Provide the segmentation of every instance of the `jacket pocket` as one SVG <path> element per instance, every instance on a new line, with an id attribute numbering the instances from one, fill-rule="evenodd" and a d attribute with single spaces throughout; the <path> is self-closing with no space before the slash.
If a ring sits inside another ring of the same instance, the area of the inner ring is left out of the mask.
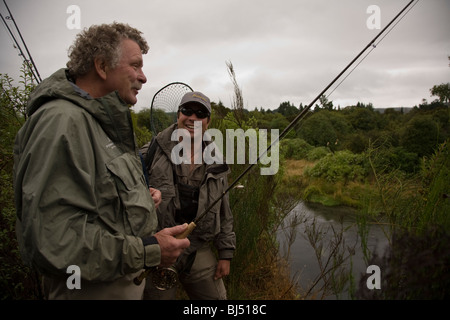
<path id="1" fill-rule="evenodd" d="M 220 230 L 220 215 L 222 202 L 222 198 L 213 206 L 212 206 L 202 219 L 198 221 L 197 228 L 197 233 L 201 239 L 208 241 L 212 239 Z M 219 177 L 211 176 L 208 177 L 206 182 L 200 189 L 199 204 L 203 204 L 198 211 L 197 216 L 201 214 L 215 201 L 220 198 L 224 189 L 223 178 Z"/>
<path id="2" fill-rule="evenodd" d="M 154 204 L 147 186 L 143 173 L 141 164 L 130 154 L 125 153 L 110 161 L 106 166 L 114 178 L 123 209 L 124 223 L 134 236 L 143 236 L 153 232 L 156 227 L 156 215 L 150 213 L 154 212 Z"/>

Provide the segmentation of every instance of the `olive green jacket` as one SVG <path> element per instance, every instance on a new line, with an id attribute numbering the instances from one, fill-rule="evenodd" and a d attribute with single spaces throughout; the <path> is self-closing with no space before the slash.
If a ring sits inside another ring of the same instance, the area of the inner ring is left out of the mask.
<path id="1" fill-rule="evenodd" d="M 81 268 L 81 278 L 86 281 L 97 282 L 113 281 L 140 270 L 145 266 L 154 266 L 160 264 L 160 247 L 154 244 L 144 247 L 142 239 L 151 235 L 156 231 L 157 225 L 154 203 L 147 187 L 136 145 L 129 108 L 115 92 L 94 100 L 67 79 L 65 70 L 61 69 L 45 80 L 32 92 L 27 108 L 28 119 L 17 134 L 14 149 L 14 180 L 17 217 L 17 235 L 23 260 L 48 277 L 68 278 L 67 266 L 76 265 Z"/>
<path id="2" fill-rule="evenodd" d="M 174 124 L 157 135 L 155 140 L 158 146 L 152 160 L 149 171 L 149 182 L 151 186 L 161 191 L 162 197 L 162 201 L 157 209 L 159 229 L 175 226 L 175 213 L 176 209 L 180 209 L 180 203 L 177 195 L 178 191 L 174 183 L 173 166 L 171 159 L 171 152 L 178 142 L 171 140 L 171 135 L 178 125 Z M 192 234 L 188 237 L 191 243 L 190 247 L 184 251 L 184 256 L 202 247 L 208 242 L 212 242 L 217 250 L 219 255 L 219 259 L 232 259 L 236 245 L 236 237 L 233 226 L 233 218 L 229 203 L 229 198 L 227 193 L 221 200 L 217 202 L 207 214 L 198 223 Z M 214 164 L 205 164 L 206 168 L 204 176 L 200 186 L 199 195 L 197 216 L 203 213 L 215 200 L 221 196 L 228 186 L 227 176 L 230 172 L 229 166 L 225 163 L 221 164 L 212 163 Z M 146 157 L 149 143 L 140 148 L 144 158 Z"/>

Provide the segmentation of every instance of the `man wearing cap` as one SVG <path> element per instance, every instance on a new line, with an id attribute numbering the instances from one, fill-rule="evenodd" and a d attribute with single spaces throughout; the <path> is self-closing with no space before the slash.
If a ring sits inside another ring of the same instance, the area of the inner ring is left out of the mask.
<path id="1" fill-rule="evenodd" d="M 207 145 L 214 142 L 204 141 L 200 144 L 194 142 L 194 135 L 200 135 L 195 130 L 202 129 L 201 136 L 206 131 L 211 119 L 211 106 L 209 98 L 200 92 L 189 92 L 182 97 L 177 114 L 177 122 L 159 133 L 153 142 L 157 145 L 152 154 L 148 152 L 151 148 L 149 143 L 142 147 L 141 151 L 147 163 L 150 185 L 161 191 L 162 199 L 157 211 L 160 229 L 192 221 L 195 217 L 203 212 L 213 201 L 221 196 L 228 186 L 227 176 L 231 171 L 226 163 L 217 163 L 207 164 L 203 161 L 193 160 L 203 152 Z M 236 238 L 233 229 L 233 218 L 229 205 L 228 195 L 225 195 L 206 215 L 203 219 L 199 220 L 196 227 L 188 237 L 191 245 L 178 259 L 174 267 L 178 274 L 179 281 L 183 286 L 190 299 L 203 300 L 227 299 L 225 287 L 222 278 L 230 273 L 230 264 L 236 245 Z M 190 161 L 175 164 L 171 156 L 172 150 L 180 141 L 172 141 L 172 134 L 177 130 L 184 129 L 185 137 L 190 137 L 191 143 Z M 163 291 L 156 288 L 151 279 L 148 279 L 143 299 L 176 299 L 176 287 Z M 214 246 L 216 253 L 213 252 L 211 244 Z"/>

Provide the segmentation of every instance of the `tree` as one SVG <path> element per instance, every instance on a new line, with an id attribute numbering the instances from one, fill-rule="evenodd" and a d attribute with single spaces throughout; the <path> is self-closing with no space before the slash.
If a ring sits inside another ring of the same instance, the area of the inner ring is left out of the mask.
<path id="1" fill-rule="evenodd" d="M 367 107 L 363 105 L 363 107 L 357 105 L 357 106 L 348 107 L 344 109 L 347 118 L 352 125 L 355 129 L 360 130 L 367 131 L 379 128 L 380 120 L 380 114 L 374 111 L 370 104 Z"/>
<path id="2" fill-rule="evenodd" d="M 351 126 L 342 114 L 336 111 L 322 110 L 319 112 L 315 112 L 309 117 L 305 119 L 297 131 L 298 131 L 298 136 L 306 140 L 310 144 L 316 146 L 329 146 L 333 151 L 338 147 L 337 142 L 342 140 L 352 130 Z"/>
<path id="3" fill-rule="evenodd" d="M 419 157 L 431 155 L 438 143 L 439 133 L 439 125 L 434 121 L 430 115 L 418 115 L 410 120 L 402 131 L 401 136 L 401 144 L 407 151 L 418 154 Z"/>
<path id="4" fill-rule="evenodd" d="M 299 110 L 293 105 L 288 101 L 289 102 L 282 102 L 277 110 L 274 111 L 277 112 L 281 113 L 284 117 L 289 118 L 294 116 L 295 117 L 299 112 Z"/>
<path id="5" fill-rule="evenodd" d="M 446 104 L 448 104 L 450 100 L 450 82 L 448 83 L 443 83 L 439 85 L 434 85 L 430 90 L 431 96 L 436 96 L 438 97 L 440 102 Z"/>
<path id="6" fill-rule="evenodd" d="M 333 105 L 332 101 L 328 101 L 327 97 L 325 95 L 321 95 L 323 96 L 320 96 L 319 101 L 323 108 L 323 109 L 327 110 L 331 110 L 333 109 Z"/>

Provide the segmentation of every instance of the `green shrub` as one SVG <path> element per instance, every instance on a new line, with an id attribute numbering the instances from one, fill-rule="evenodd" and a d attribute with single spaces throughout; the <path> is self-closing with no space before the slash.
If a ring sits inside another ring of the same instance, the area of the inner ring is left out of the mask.
<path id="1" fill-rule="evenodd" d="M 365 159 L 363 155 L 354 154 L 349 151 L 339 151 L 333 154 L 328 154 L 317 162 L 314 167 L 305 169 L 305 174 L 311 177 L 322 178 L 330 182 L 336 182 L 340 181 L 346 183 L 353 180 L 363 180 L 367 173 L 365 166 Z"/>
<path id="2" fill-rule="evenodd" d="M 310 161 L 315 161 L 320 159 L 331 153 L 330 152 L 328 148 L 324 147 L 315 147 L 307 152 L 306 159 Z"/>
<path id="3" fill-rule="evenodd" d="M 296 159 L 294 160 L 306 159 L 309 151 L 313 149 L 315 149 L 304 140 L 299 138 L 295 138 L 293 139 L 283 139 L 280 144 L 280 152 L 288 159 Z"/>

